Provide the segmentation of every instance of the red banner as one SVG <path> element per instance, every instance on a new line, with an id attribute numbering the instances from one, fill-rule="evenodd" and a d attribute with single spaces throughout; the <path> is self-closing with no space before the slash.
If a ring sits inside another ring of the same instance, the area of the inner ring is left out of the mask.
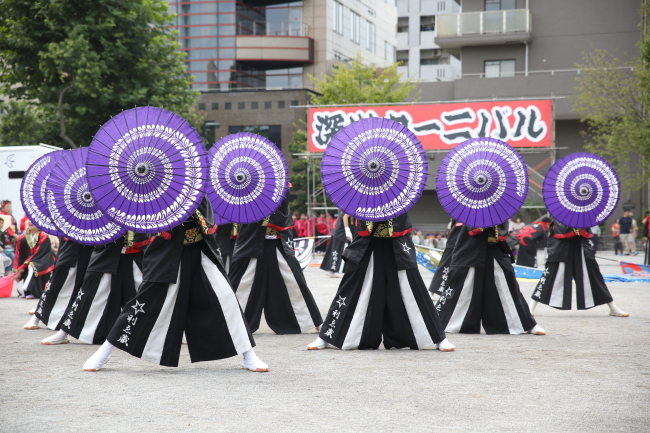
<path id="1" fill-rule="evenodd" d="M 490 137 L 500 139 L 515 147 L 552 147 L 552 100 L 526 100 L 522 101 L 505 101 L 393 106 L 309 108 L 308 118 L 309 152 L 323 152 L 331 138 L 343 127 L 362 118 L 375 117 L 384 117 L 392 119 L 409 128 L 421 142 L 425 149 L 450 149 L 467 139 L 479 137 Z"/>

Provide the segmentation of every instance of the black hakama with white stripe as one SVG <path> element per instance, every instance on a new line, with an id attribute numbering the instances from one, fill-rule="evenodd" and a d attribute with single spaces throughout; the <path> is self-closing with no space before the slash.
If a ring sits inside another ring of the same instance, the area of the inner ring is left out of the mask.
<path id="1" fill-rule="evenodd" d="M 185 332 L 191 362 L 218 360 L 245 353 L 255 345 L 231 285 L 220 261 L 216 238 L 213 212 L 209 201 L 205 197 L 191 219 L 154 239 L 145 250 L 143 262 L 143 281 L 135 297 L 127 303 L 108 336 L 106 340 L 116 347 L 134 356 L 160 365 L 174 367 L 178 366 L 182 341 Z"/>
<path id="2" fill-rule="evenodd" d="M 56 265 L 53 271 L 48 285 L 35 310 L 35 314 L 49 329 L 58 330 L 64 319 L 68 306 L 72 304 L 72 298 L 77 296 L 78 292 L 82 285 L 93 250 L 93 246 L 85 246 L 72 241 L 61 238 L 59 252 Z"/>
<path id="3" fill-rule="evenodd" d="M 343 273 L 344 271 L 345 262 L 343 259 L 343 253 L 349 244 L 345 232 L 344 217 L 342 214 L 337 220 L 336 225 L 322 261 L 320 268 L 325 271 L 337 273 Z M 351 234 L 353 227 L 350 227 Z"/>
<path id="4" fill-rule="evenodd" d="M 322 324 L 322 316 L 308 287 L 301 267 L 296 257 L 291 229 L 294 224 L 289 210 L 288 199 L 285 198 L 278 209 L 271 215 L 261 222 L 241 225 L 237 240 L 229 273 L 230 279 L 250 328 L 254 333 L 259 327 L 263 311 L 268 325 L 276 334 L 296 334 L 309 331 Z"/>
<path id="5" fill-rule="evenodd" d="M 53 254 L 49 237 L 45 232 L 39 231 L 33 235 L 29 231 L 19 236 L 16 245 L 13 270 L 16 273 L 23 272 L 19 276 L 22 281 L 22 285 L 18 289 L 20 297 L 32 296 L 34 298 L 41 298 L 46 289 L 53 270 L 55 266 L 55 258 Z"/>
<path id="6" fill-rule="evenodd" d="M 281 239 L 265 239 L 263 245 L 263 257 L 238 257 L 233 260 L 229 274 L 239 302 L 252 332 L 259 330 L 262 312 L 269 327 L 277 334 L 296 334 L 309 331 L 322 324 L 322 317 L 311 292 L 308 287 L 300 265 L 295 256 L 287 254 Z M 247 236 L 245 230 L 238 237 Z"/>
<path id="7" fill-rule="evenodd" d="M 327 315 L 319 336 L 328 343 L 345 350 L 366 349 L 378 349 L 383 340 L 384 348 L 436 349 L 435 345 L 446 338 L 437 314 L 417 267 L 398 271 L 392 239 L 373 237 L 358 265 L 348 261 L 346 265 L 346 271 Z"/>
<path id="8" fill-rule="evenodd" d="M 454 248 L 457 240 L 458 234 L 463 227 L 463 224 L 457 225 L 455 221 L 452 221 L 446 245 L 442 254 L 441 258 L 429 287 L 429 291 L 433 294 L 436 294 L 441 297 L 448 286 L 448 280 L 453 253 Z"/>
<path id="9" fill-rule="evenodd" d="M 115 273 L 95 271 L 92 261 L 85 275 L 84 281 L 73 302 L 69 304 L 59 328 L 80 341 L 89 344 L 102 344 L 105 340 L 126 303 L 135 297 L 138 288 L 142 281 L 142 252 L 121 254 L 118 249 L 119 262 Z M 121 245 L 114 247 L 121 249 Z"/>
<path id="10" fill-rule="evenodd" d="M 560 310 L 570 310 L 572 306 L 572 294 L 573 280 L 575 280 L 577 310 L 589 309 L 599 305 L 610 303 L 613 299 L 606 285 L 597 263 L 593 257 L 593 250 L 585 252 L 585 240 L 580 235 L 575 237 L 561 240 L 549 238 L 549 257 L 542 277 L 538 283 L 532 295 L 533 300 Z M 549 260 L 554 257 L 550 254 L 552 243 L 561 242 L 568 247 L 568 254 L 563 261 Z"/>
<path id="11" fill-rule="evenodd" d="M 469 228 L 464 232 L 460 233 L 456 245 L 449 274 L 447 287 L 436 305 L 446 333 L 481 333 L 481 324 L 487 334 L 520 334 L 532 330 L 537 323 L 532 316 L 518 285 L 510 256 L 507 252 L 505 242 L 488 243 L 488 229 L 474 239 L 467 235 Z M 466 264 L 471 260 L 475 266 L 456 266 L 456 263 Z M 464 256 L 457 261 L 457 255 Z"/>

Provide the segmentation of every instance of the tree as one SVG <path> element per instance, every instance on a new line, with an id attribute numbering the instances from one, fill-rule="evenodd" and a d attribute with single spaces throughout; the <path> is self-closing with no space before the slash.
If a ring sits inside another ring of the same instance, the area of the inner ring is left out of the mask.
<path id="1" fill-rule="evenodd" d="M 168 3 L 161 0 L 86 0 L 44 1 L 0 0 L 0 93 L 55 114 L 59 136 L 72 148 L 89 144 L 98 127 L 122 110 L 145 105 L 159 106 L 174 111 L 199 126 L 200 122 L 194 108 L 197 94 L 190 90 L 191 77 L 185 73 L 186 68 L 174 33 L 168 30 L 173 18 L 167 13 Z M 46 141 L 35 135 L 31 141 Z"/>
<path id="2" fill-rule="evenodd" d="M 400 63 L 395 63 L 382 70 L 376 67 L 364 64 L 360 53 L 348 63 L 340 63 L 333 66 L 332 73 L 321 78 L 309 77 L 315 84 L 316 90 L 320 95 L 312 93 L 311 104 L 316 105 L 370 104 L 375 103 L 394 103 L 404 101 L 417 87 L 417 83 L 410 78 L 400 82 L 401 76 L 397 70 Z"/>
<path id="3" fill-rule="evenodd" d="M 399 63 L 395 63 L 383 69 L 364 64 L 361 54 L 358 55 L 348 63 L 340 63 L 333 66 L 332 73 L 321 78 L 309 77 L 315 84 L 316 91 L 320 94 L 311 94 L 311 105 L 339 105 L 352 104 L 395 103 L 400 102 L 409 97 L 413 91 L 417 88 L 417 84 L 410 78 L 404 81 L 400 81 L 401 77 L 397 70 Z M 291 203 L 292 209 L 301 212 L 306 212 L 307 160 L 296 160 L 291 167 L 291 180 L 298 197 Z M 293 153 L 302 153 L 307 152 L 307 133 L 303 130 L 299 130 L 293 135 L 293 140 L 289 145 L 289 151 Z M 322 192 L 322 187 L 320 172 L 320 161 L 312 158 L 310 170 L 316 178 L 315 193 Z M 330 200 L 324 196 L 325 202 L 319 205 L 333 206 Z M 419 97 L 416 93 L 414 101 Z"/>
<path id="4" fill-rule="evenodd" d="M 585 147 L 588 151 L 602 156 L 614 166 L 621 180 L 623 188 L 631 191 L 638 190 L 646 184 L 650 178 L 650 118 L 647 111 L 650 95 L 650 76 L 647 65 L 650 41 L 645 37 L 641 44 L 645 58 L 620 59 L 604 50 L 598 50 L 583 55 L 582 63 L 576 65 L 581 71 L 574 89 L 575 94 L 570 96 L 573 107 L 587 126 L 584 136 L 589 140 Z"/>
<path id="5" fill-rule="evenodd" d="M 10 101 L 0 103 L 0 146 L 17 146 L 38 144 L 39 142 L 56 145 L 59 144 L 60 139 L 58 135 L 57 120 L 56 113 L 46 111 L 42 109 L 32 107 L 24 102 Z M 38 141 L 35 141 L 35 137 L 39 137 Z"/>

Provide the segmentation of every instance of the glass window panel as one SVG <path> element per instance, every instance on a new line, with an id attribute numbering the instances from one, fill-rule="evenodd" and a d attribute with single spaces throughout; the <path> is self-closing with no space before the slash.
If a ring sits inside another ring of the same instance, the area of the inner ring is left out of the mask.
<path id="1" fill-rule="evenodd" d="M 485 78 L 499 77 L 500 73 L 500 62 L 496 61 L 485 61 L 484 71 L 485 73 Z"/>
<path id="2" fill-rule="evenodd" d="M 288 87 L 288 76 L 286 75 L 280 75 L 278 76 L 267 76 L 266 79 L 266 87 L 271 88 L 284 88 Z"/>
<path id="3" fill-rule="evenodd" d="M 232 108 L 232 103 L 230 102 L 226 102 L 225 105 L 225 109 L 227 110 L 231 110 Z"/>
<path id="4" fill-rule="evenodd" d="M 214 110 L 218 110 L 219 108 L 219 103 L 211 103 L 211 109 Z"/>
<path id="5" fill-rule="evenodd" d="M 299 101 L 297 100 L 292 100 L 290 105 L 292 106 L 296 106 L 299 105 Z"/>
<path id="6" fill-rule="evenodd" d="M 290 87 L 293 88 L 301 88 L 303 87 L 302 80 L 302 75 L 298 75 L 294 76 L 290 76 Z"/>
<path id="7" fill-rule="evenodd" d="M 201 110 L 205 110 L 206 108 L 206 104 L 204 103 L 199 103 L 198 105 L 198 109 Z"/>
<path id="8" fill-rule="evenodd" d="M 277 108 L 283 109 L 284 107 L 285 109 L 285 101 L 278 101 L 277 104 Z"/>
<path id="9" fill-rule="evenodd" d="M 407 17 L 399 17 L 398 19 L 397 28 L 397 32 L 400 33 L 404 33 L 408 32 L 409 22 L 409 18 Z"/>
<path id="10" fill-rule="evenodd" d="M 236 12 L 236 3 L 235 1 L 231 2 L 220 1 L 219 4 L 219 12 Z"/>
<path id="11" fill-rule="evenodd" d="M 501 0 L 501 10 L 509 10 L 516 9 L 516 0 Z"/>
<path id="12" fill-rule="evenodd" d="M 238 109 L 241 110 L 245 109 L 245 102 L 238 102 Z"/>
<path id="13" fill-rule="evenodd" d="M 271 109 L 272 107 L 272 102 L 270 101 L 265 101 L 264 104 L 264 108 L 267 109 Z"/>
<path id="14" fill-rule="evenodd" d="M 424 32 L 427 31 L 434 31 L 435 29 L 435 16 L 421 16 L 420 19 L 420 31 Z"/>
<path id="15" fill-rule="evenodd" d="M 516 64 L 515 60 L 502 60 L 500 63 L 500 69 L 501 75 L 499 76 L 506 77 L 514 77 L 515 75 L 515 68 Z"/>
<path id="16" fill-rule="evenodd" d="M 257 101 L 253 101 L 252 103 L 251 101 L 251 109 L 258 109 L 259 103 Z"/>

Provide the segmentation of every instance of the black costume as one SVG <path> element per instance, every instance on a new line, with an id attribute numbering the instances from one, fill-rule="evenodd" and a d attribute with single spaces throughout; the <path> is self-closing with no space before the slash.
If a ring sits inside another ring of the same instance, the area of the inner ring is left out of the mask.
<path id="1" fill-rule="evenodd" d="M 446 332 L 480 333 L 481 323 L 487 334 L 519 334 L 532 330 L 536 324 L 521 292 L 515 276 L 510 249 L 505 241 L 508 234 L 506 225 L 502 224 L 493 228 L 481 229 L 464 225 L 459 233 L 453 252 L 449 275 L 444 292 L 436 305 Z"/>
<path id="2" fill-rule="evenodd" d="M 257 223 L 242 225 L 236 243 L 229 275 L 236 294 L 252 332 L 258 330 L 263 310 L 268 325 L 276 334 L 295 334 L 308 331 L 322 324 L 322 317 L 308 287 L 299 263 L 295 256 L 292 233 L 289 229 L 294 225 L 286 197 L 279 209 L 266 219 Z"/>
<path id="3" fill-rule="evenodd" d="M 229 271 L 235 244 L 239 230 L 239 224 L 235 223 L 229 223 L 218 226 L 216 238 L 222 260 L 222 262 L 227 274 Z"/>
<path id="4" fill-rule="evenodd" d="M 590 240 L 591 236 L 591 229 L 572 229 L 554 220 L 549 227 L 548 248 L 548 258 L 543 275 L 535 289 L 532 299 L 555 308 L 565 310 L 570 310 L 572 301 L 572 280 L 575 279 L 576 285 L 576 291 L 577 309 L 581 310 L 612 302 L 612 297 L 605 283 L 595 258 L 595 254 Z"/>
<path id="5" fill-rule="evenodd" d="M 320 269 L 331 272 L 340 273 L 344 273 L 344 266 L 343 253 L 349 244 L 350 243 L 347 239 L 342 215 L 337 220 L 331 239 L 321 264 Z M 353 237 L 354 237 L 353 220 L 350 216 L 349 221 L 349 228 Z"/>
<path id="6" fill-rule="evenodd" d="M 436 349 L 435 345 L 446 339 L 440 321 L 417 267 L 415 248 L 410 236 L 411 223 L 407 213 L 394 219 L 377 223 L 359 222 L 357 236 L 345 251 L 346 269 L 319 336 L 328 343 L 342 349 L 377 349 L 382 342 L 386 348 Z"/>
<path id="7" fill-rule="evenodd" d="M 39 298 L 43 295 L 46 285 L 50 279 L 51 273 L 54 268 L 55 258 L 48 235 L 39 230 L 33 238 L 29 231 L 20 236 L 17 241 L 15 253 L 13 272 L 23 271 L 21 278 L 23 281 L 23 291 L 26 296 L 30 295 L 35 298 Z"/>
<path id="8" fill-rule="evenodd" d="M 518 248 L 516 264 L 520 266 L 532 267 L 537 268 L 537 254 L 538 246 L 544 241 L 545 233 L 545 229 L 544 224 L 538 223 L 533 223 L 524 226 L 515 236 L 518 241 Z"/>
<path id="9" fill-rule="evenodd" d="M 254 343 L 236 298 L 220 261 L 215 232 L 214 215 L 209 201 L 204 197 L 201 204 L 191 217 L 182 224 L 155 237 L 145 250 L 143 261 L 143 281 L 135 297 L 127 303 L 107 337 L 108 342 L 132 355 L 157 364 L 174 367 L 178 365 L 182 340 L 185 331 L 191 362 L 216 360 L 230 357 L 250 350 Z"/>
<path id="10" fill-rule="evenodd" d="M 126 303 L 135 297 L 138 287 L 142 281 L 142 265 L 143 255 L 142 250 L 149 242 L 149 235 L 129 233 L 121 240 L 105 245 L 95 247 L 86 270 L 82 286 L 68 305 L 62 320 L 57 327 L 78 340 L 88 344 L 102 344 L 107 336 Z"/>
<path id="11" fill-rule="evenodd" d="M 60 238 L 60 245 L 56 264 L 47 288 L 40 300 L 34 313 L 49 329 L 58 330 L 72 298 L 77 296 L 82 284 L 93 250 L 93 246 L 85 246 L 65 238 Z"/>
<path id="12" fill-rule="evenodd" d="M 446 245 L 429 287 L 429 292 L 442 296 L 447 285 L 454 248 L 460 231 L 463 230 L 463 224 L 452 220 L 451 224 L 451 228 L 449 232 Z"/>

